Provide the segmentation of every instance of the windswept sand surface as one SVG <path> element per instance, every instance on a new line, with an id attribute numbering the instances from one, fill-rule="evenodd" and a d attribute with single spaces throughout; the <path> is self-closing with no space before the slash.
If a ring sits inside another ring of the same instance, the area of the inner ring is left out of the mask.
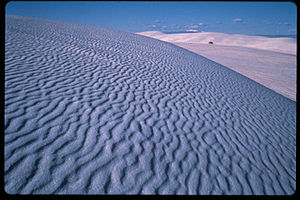
<path id="1" fill-rule="evenodd" d="M 191 43 L 173 43 L 179 46 L 199 54 L 205 57 L 232 69 L 253 80 L 271 89 L 296 102 L 296 55 L 280 53 L 266 50 L 262 50 L 250 48 L 218 45 L 201 44 Z"/>
<path id="2" fill-rule="evenodd" d="M 4 150 L 5 170 L 4 174 L 5 190 L 11 194 L 147 194 L 292 194 L 296 189 L 296 103 L 242 75 L 212 61 L 174 45 L 139 35 L 107 29 L 75 24 L 14 16 L 6 16 L 5 49 L 5 139 Z"/>
<path id="3" fill-rule="evenodd" d="M 292 100 L 296 102 L 296 40 L 291 38 L 271 38 L 259 36 L 252 36 L 232 34 L 216 33 L 205 32 L 197 33 L 166 34 L 156 31 L 150 31 L 146 32 L 137 33 L 146 36 L 151 37 L 172 43 L 196 53 L 223 65 L 238 72 Z M 214 41 L 213 45 L 208 44 L 209 41 Z"/>

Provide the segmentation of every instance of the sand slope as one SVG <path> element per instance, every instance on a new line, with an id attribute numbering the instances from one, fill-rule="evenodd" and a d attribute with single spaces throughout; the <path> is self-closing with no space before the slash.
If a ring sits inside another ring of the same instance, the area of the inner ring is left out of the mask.
<path id="1" fill-rule="evenodd" d="M 255 49 L 253 48 L 240 47 L 216 45 L 189 43 L 173 43 L 179 46 L 201 55 L 205 57 L 232 69 L 265 86 L 296 102 L 296 67 L 297 69 L 296 55 L 288 54 L 266 50 Z"/>
<path id="2" fill-rule="evenodd" d="M 189 50 L 223 65 L 238 72 L 292 100 L 296 102 L 296 48 L 297 44 L 296 39 L 288 38 L 271 38 L 260 36 L 252 36 L 233 34 L 229 34 L 209 32 L 193 33 L 167 34 L 157 31 L 149 31 L 138 33 L 139 34 L 169 42 Z M 209 41 L 214 41 L 213 45 L 208 44 Z"/>
<path id="3" fill-rule="evenodd" d="M 229 69 L 203 57 L 168 43 L 138 35 L 101 28 L 67 23 L 13 16 L 6 16 L 5 49 L 5 171 L 4 175 L 6 192 L 12 194 L 190 194 L 292 194 L 296 188 L 296 103 L 253 81 Z"/>

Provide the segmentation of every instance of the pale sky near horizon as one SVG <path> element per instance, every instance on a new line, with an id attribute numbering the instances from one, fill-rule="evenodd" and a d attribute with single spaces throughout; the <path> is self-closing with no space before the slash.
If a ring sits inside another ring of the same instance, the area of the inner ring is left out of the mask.
<path id="1" fill-rule="evenodd" d="M 11 1 L 6 4 L 6 14 L 34 17 L 72 22 L 110 28 L 131 32 L 153 31 L 172 32 L 185 32 L 183 31 L 198 32 L 202 31 L 209 32 L 216 32 L 231 33 L 253 35 L 297 35 L 297 7 L 295 3 L 291 2 L 207 2 L 165 1 L 151 2 L 139 1 L 116 2 L 112 1 L 92 1 L 88 2 L 84 1 L 64 1 L 60 2 L 56 1 L 41 2 L 37 1 Z"/>

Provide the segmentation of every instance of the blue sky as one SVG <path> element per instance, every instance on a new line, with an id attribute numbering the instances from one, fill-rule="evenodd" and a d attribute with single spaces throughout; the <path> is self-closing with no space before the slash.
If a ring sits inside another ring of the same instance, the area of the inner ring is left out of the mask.
<path id="1" fill-rule="evenodd" d="M 254 35 L 295 35 L 297 32 L 297 8 L 295 4 L 291 2 L 215 2 L 177 1 L 173 2 L 167 1 L 150 2 L 140 1 L 117 2 L 109 1 L 73 2 L 69 1 L 59 2 L 47 2 L 29 1 L 23 2 L 11 1 L 6 4 L 6 14 L 34 17 L 72 22 L 116 29 L 131 32 L 137 32 L 157 30 L 164 32 L 180 32 L 185 31 L 194 32 L 198 31 L 232 33 Z"/>

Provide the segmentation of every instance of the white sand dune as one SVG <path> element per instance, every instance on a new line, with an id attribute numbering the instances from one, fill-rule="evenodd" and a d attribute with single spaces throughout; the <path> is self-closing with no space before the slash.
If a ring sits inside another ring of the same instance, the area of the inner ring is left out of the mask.
<path id="1" fill-rule="evenodd" d="M 226 46 L 233 46 L 253 48 L 278 52 L 296 55 L 297 46 L 296 39 L 285 37 L 272 38 L 261 36 L 253 36 L 237 34 L 231 34 L 212 32 L 185 33 L 166 34 L 159 31 L 147 31 L 143 32 L 136 33 L 146 36 L 173 43 L 178 42 L 191 43 L 208 44 L 209 41 L 213 41 L 216 44 Z"/>
<path id="2" fill-rule="evenodd" d="M 6 193 L 15 194 L 258 194 L 279 195 L 292 194 L 296 189 L 296 103 L 240 74 L 201 56 L 171 44 L 139 35 L 102 28 L 75 24 L 7 15 L 5 34 L 5 110 L 4 179 Z"/>
<path id="3" fill-rule="evenodd" d="M 285 54 L 266 50 L 261 50 L 250 48 L 242 47 L 238 47 L 218 45 L 201 44 L 191 43 L 176 43 L 174 44 L 194 52 L 223 65 L 232 69 L 265 86 L 296 102 L 296 55 L 289 54 Z"/>
<path id="4" fill-rule="evenodd" d="M 189 50 L 205 57 L 236 71 L 292 100 L 296 102 L 296 39 L 288 38 L 271 38 L 259 36 L 252 36 L 233 34 L 216 33 L 210 32 L 191 33 L 167 34 L 157 31 L 140 32 L 138 34 L 150 37 L 169 42 Z M 209 41 L 214 41 L 213 45 L 208 44 Z"/>

